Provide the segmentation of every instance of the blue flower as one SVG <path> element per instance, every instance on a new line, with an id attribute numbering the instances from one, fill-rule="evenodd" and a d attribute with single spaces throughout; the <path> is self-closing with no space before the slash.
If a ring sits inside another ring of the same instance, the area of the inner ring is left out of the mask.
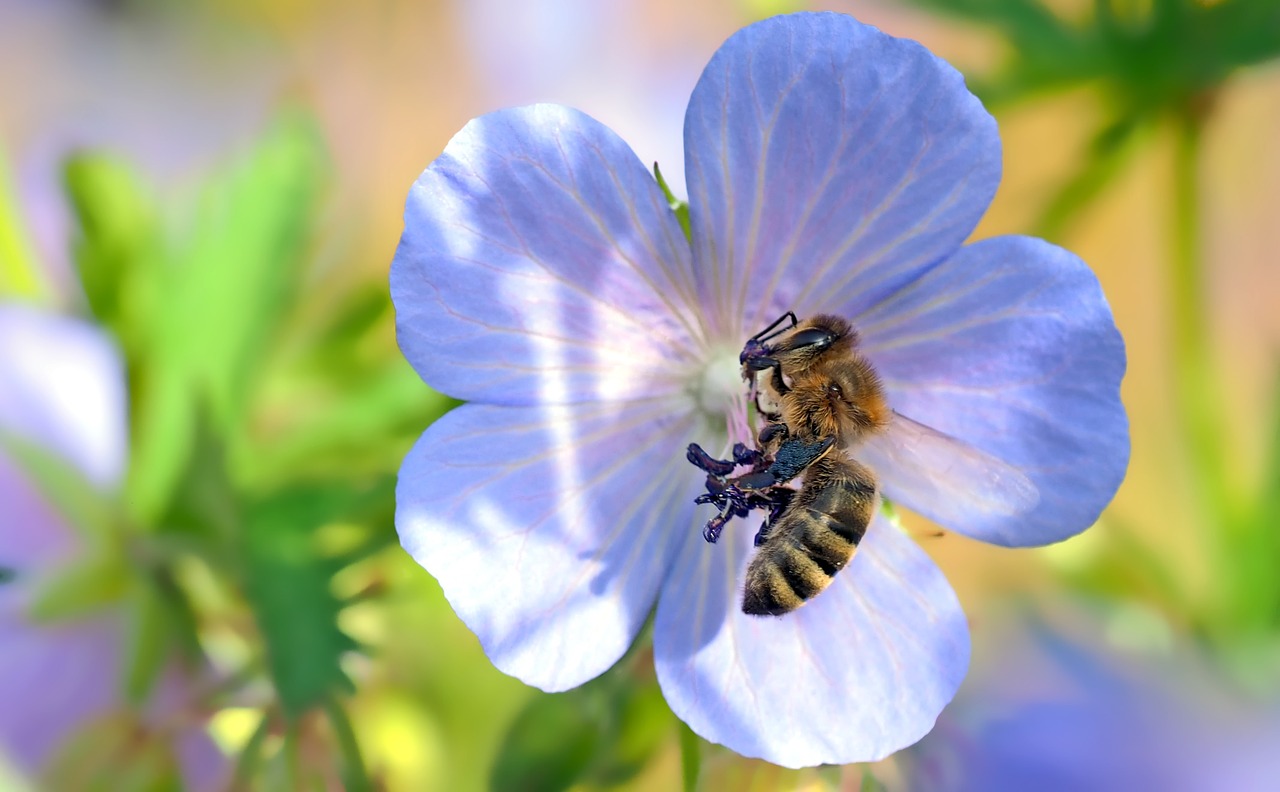
<path id="1" fill-rule="evenodd" d="M 0 513 L 0 653 L 0 767 L 12 762 L 20 772 L 37 778 L 43 771 L 64 772 L 85 757 L 65 752 L 78 735 L 90 730 L 98 748 L 126 741 L 131 760 L 142 763 L 152 749 L 181 772 L 190 789 L 213 789 L 225 782 L 227 763 L 191 711 L 197 679 L 174 663 L 164 671 L 144 711 L 133 711 L 120 691 L 131 628 L 120 608 L 108 606 L 57 622 L 33 616 L 32 609 L 51 580 L 83 557 L 88 543 L 63 512 L 67 503 L 51 503 L 6 449 L 14 442 L 32 445 L 73 468 L 87 486 L 109 493 L 120 485 L 127 459 L 125 370 L 117 349 L 100 330 L 87 324 L 10 304 L 0 307 Z"/>
<path id="2" fill-rule="evenodd" d="M 738 602 L 755 526 L 731 525 L 717 546 L 703 541 L 702 477 L 683 458 L 687 442 L 725 451 L 734 440 L 748 441 L 738 357 L 744 341 L 785 311 L 838 314 L 853 321 L 897 411 L 976 447 L 1021 471 L 1040 491 L 1035 509 L 1016 517 L 991 514 L 923 488 L 889 460 L 876 470 L 885 495 L 955 531 L 1011 547 L 1060 541 L 1088 527 L 1113 495 L 1128 463 L 1127 421 L 1117 391 L 1124 369 L 1123 345 L 1096 279 L 1077 256 L 1039 240 L 1007 236 L 962 246 L 995 195 L 1002 159 L 995 123 L 953 69 L 914 42 L 892 38 L 847 16 L 825 13 L 775 17 L 735 33 L 713 57 L 691 96 L 684 129 L 692 245 L 651 174 L 621 139 L 582 112 L 550 104 L 499 111 L 470 121 L 415 183 L 406 202 L 405 229 L 390 272 L 401 349 L 429 386 L 468 402 L 429 427 L 403 463 L 397 495 L 397 526 L 405 549 L 432 574 L 498 668 L 546 691 L 566 690 L 602 673 L 624 653 L 657 603 L 652 642 L 659 681 L 671 708 L 700 735 L 746 755 L 793 767 L 878 759 L 926 734 L 966 673 L 970 647 L 965 618 L 945 578 L 924 552 L 884 518 L 876 518 L 850 564 L 823 594 L 785 618 L 747 617 Z M 953 471 L 937 470 L 935 480 L 944 493 Z"/>
<path id="3" fill-rule="evenodd" d="M 930 735 L 901 756 L 907 789 L 917 792 L 1075 792 L 1122 792 L 1140 790 L 1261 792 L 1275 789 L 1280 773 L 1280 710 L 1277 699 L 1263 700 L 1232 687 L 1199 649 L 1178 638 L 1160 650 L 1124 651 L 1095 639 L 1108 631 L 1097 612 L 1071 605 L 989 631 L 987 644 L 999 650 L 976 669 Z"/>

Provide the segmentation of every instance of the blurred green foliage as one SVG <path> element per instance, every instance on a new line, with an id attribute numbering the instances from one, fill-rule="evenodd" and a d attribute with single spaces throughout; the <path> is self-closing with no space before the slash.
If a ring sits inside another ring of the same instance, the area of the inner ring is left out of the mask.
<path id="1" fill-rule="evenodd" d="M 331 770 L 348 789 L 372 788 L 344 703 L 355 688 L 343 664 L 368 649 L 342 628 L 343 611 L 369 593 L 339 594 L 334 578 L 375 556 L 393 541 L 394 470 L 418 431 L 453 404 L 426 389 L 389 343 L 369 344 L 369 339 L 386 332 L 390 306 L 384 285 L 360 284 L 319 317 L 300 308 L 309 263 L 319 244 L 328 166 L 317 127 L 306 112 L 296 108 L 282 113 L 254 146 L 205 183 L 195 201 L 164 200 L 130 165 L 103 153 L 77 152 L 65 165 L 65 187 L 76 224 L 73 259 L 89 310 L 125 352 L 130 400 L 130 458 L 123 493 L 98 493 L 71 466 L 15 437 L 0 440 L 89 543 L 83 556 L 42 588 L 34 615 L 55 622 L 116 604 L 123 609 L 128 633 L 122 690 L 128 700 L 143 704 L 175 657 L 186 666 L 213 663 L 229 681 L 217 700 L 249 696 L 261 713 L 259 731 L 245 742 L 238 783 L 245 789 L 295 785 L 308 775 L 298 753 L 317 739 L 331 743 L 337 756 Z M 139 757 L 127 789 L 175 789 L 172 761 L 150 765 Z M 99 782 L 57 771 L 45 781 L 64 789 L 89 789 Z M 231 655 L 208 654 L 208 636 L 233 634 Z M 84 749 L 116 756 L 108 741 L 88 737 Z M 19 280 L 9 272 L 9 294 L 29 292 L 32 279 Z M 250 694 L 262 680 L 270 680 L 273 696 Z M 253 616 L 252 627 L 238 618 L 237 602 Z"/>

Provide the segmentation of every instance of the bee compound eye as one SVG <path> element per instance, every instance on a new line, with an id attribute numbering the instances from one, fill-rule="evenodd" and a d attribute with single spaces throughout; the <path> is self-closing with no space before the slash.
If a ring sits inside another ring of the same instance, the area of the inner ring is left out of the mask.
<path id="1" fill-rule="evenodd" d="M 789 348 L 795 350 L 811 348 L 815 351 L 819 351 L 829 346 L 834 339 L 833 335 L 826 330 L 811 328 L 793 334 L 787 341 Z"/>

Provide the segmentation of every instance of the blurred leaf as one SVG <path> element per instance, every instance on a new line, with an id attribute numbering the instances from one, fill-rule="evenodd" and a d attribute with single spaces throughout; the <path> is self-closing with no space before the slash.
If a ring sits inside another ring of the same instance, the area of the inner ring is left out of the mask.
<path id="1" fill-rule="evenodd" d="M 70 526 L 91 542 L 103 542 L 118 533 L 118 512 L 114 502 L 96 489 L 76 466 L 41 447 L 13 434 L 0 430 L 0 452 L 8 454 L 15 461 L 38 491 L 67 521 Z"/>
<path id="2" fill-rule="evenodd" d="M 181 792 L 183 788 L 179 767 L 171 746 L 165 742 L 166 735 L 160 734 L 138 721 L 136 713 L 117 712 L 83 726 L 66 741 L 47 764 L 40 788 L 62 792 Z"/>
<path id="3" fill-rule="evenodd" d="M 1074 590 L 1100 595 L 1107 599 L 1135 598 L 1158 605 L 1166 615 L 1180 614 L 1182 618 L 1192 617 L 1201 609 L 1187 598 L 1185 591 L 1186 581 L 1174 571 L 1159 550 L 1140 539 L 1135 529 L 1109 512 L 1090 532 L 1100 532 L 1105 539 L 1099 557 L 1079 571 L 1064 575 Z"/>
<path id="4" fill-rule="evenodd" d="M 996 28 L 1011 45 L 1012 57 L 996 75 L 980 79 L 975 75 L 969 78 L 975 92 L 989 105 L 1014 101 L 1036 92 L 1058 88 L 1093 79 L 1106 70 L 1106 52 L 1094 30 L 1069 24 L 1037 0 L 913 0 L 914 4 L 932 11 Z"/>
<path id="5" fill-rule="evenodd" d="M 1035 234 L 1050 240 L 1060 240 L 1069 224 L 1114 180 L 1135 150 L 1132 142 L 1136 139 L 1137 119 L 1126 118 L 1110 125 L 1096 134 L 1090 145 L 1083 165 L 1078 172 L 1053 194 L 1035 226 Z"/>
<path id="6" fill-rule="evenodd" d="M 859 788 L 859 792 L 885 792 L 886 788 L 884 784 L 874 775 L 869 767 L 863 765 L 861 782 Z"/>
<path id="7" fill-rule="evenodd" d="M 517 717 L 500 748 L 491 779 L 491 789 L 495 792 L 556 792 L 569 788 L 583 775 L 601 745 L 600 721 L 603 715 L 599 710 L 605 703 L 600 696 L 599 688 L 588 685 L 569 692 L 535 697 Z"/>
<path id="8" fill-rule="evenodd" d="M 623 686 L 612 703 L 615 730 L 609 734 L 609 745 L 597 757 L 587 778 L 602 786 L 609 787 L 624 783 L 640 773 L 649 763 L 669 737 L 674 718 L 656 681 Z"/>
<path id="9" fill-rule="evenodd" d="M 642 771 L 669 737 L 674 719 L 650 670 L 642 678 L 636 675 L 634 652 L 643 639 L 634 643 L 632 652 L 604 675 L 566 693 L 540 695 L 533 698 L 515 720 L 502 743 L 491 779 L 491 788 L 499 792 L 506 790 L 561 790 L 576 785 L 604 788 L 624 783 Z"/>
<path id="10" fill-rule="evenodd" d="M 148 196 L 135 172 L 125 164 L 105 155 L 82 153 L 70 157 L 64 165 L 64 184 L 79 230 L 73 246 L 73 259 L 90 308 L 97 319 L 116 333 L 126 350 L 135 351 L 150 307 L 139 303 L 147 296 L 145 283 L 158 263 L 160 225 L 153 198 Z"/>
<path id="11" fill-rule="evenodd" d="M 102 610 L 123 598 L 129 587 L 129 570 L 119 554 L 105 555 L 94 554 L 71 564 L 55 573 L 39 585 L 30 609 L 30 614 L 36 621 L 51 622 L 76 619 Z"/>
<path id="12" fill-rule="evenodd" d="M 169 634 L 172 620 L 169 607 L 157 586 L 144 577 L 132 588 L 127 649 L 124 666 L 124 689 L 126 700 L 136 705 L 144 703 L 162 673 L 170 644 Z"/>
<path id="13" fill-rule="evenodd" d="M 245 464 L 250 476 L 259 482 L 285 481 L 302 477 L 350 475 L 352 471 L 373 471 L 396 468 L 409 446 L 421 433 L 424 427 L 459 403 L 428 388 L 403 359 L 395 359 L 336 393 L 326 394 L 293 391 L 271 394 L 269 409 L 284 409 L 295 402 L 313 405 L 315 413 L 260 448 Z"/>
<path id="14" fill-rule="evenodd" d="M 287 714 L 293 719 L 326 701 L 333 691 L 352 689 L 339 663 L 344 653 L 358 648 L 355 642 L 338 628 L 337 617 L 343 605 L 330 590 L 330 579 L 344 562 L 320 555 L 314 536 L 318 528 L 343 514 L 352 501 L 352 494 L 338 488 L 297 489 L 271 496 L 250 508 L 243 533 L 248 595 L 266 644 L 270 671 Z"/>
<path id="15" fill-rule="evenodd" d="M 38 298 L 44 295 L 46 288 L 18 206 L 10 176 L 7 157 L 0 147 L 0 297 Z"/>
<path id="16" fill-rule="evenodd" d="M 1055 14 L 1056 5 L 1038 0 L 912 0 L 918 6 L 997 29 L 1010 44 L 1011 56 L 995 75 L 970 80 L 977 94 L 990 104 L 1020 100 L 1032 94 L 1092 83 L 1103 85 L 1116 107 L 1131 116 L 1146 117 L 1185 105 L 1222 84 L 1238 68 L 1280 56 L 1280 5 L 1272 0 L 1154 0 L 1141 4 L 1096 0 L 1085 18 L 1068 20 Z"/>
<path id="17" fill-rule="evenodd" d="M 248 382 L 293 293 L 313 226 L 324 161 L 318 130 L 307 116 L 289 113 L 278 120 L 250 157 L 204 195 L 187 263 L 180 309 L 191 313 L 180 320 L 198 355 L 218 425 L 231 427 L 241 419 Z"/>
<path id="18" fill-rule="evenodd" d="M 169 499 L 167 511 L 156 527 L 159 533 L 194 541 L 189 548 L 204 550 L 204 555 L 218 551 L 218 557 L 207 557 L 214 566 L 234 563 L 234 553 L 239 550 L 238 537 L 241 526 L 241 498 L 231 480 L 227 465 L 225 440 L 215 432 L 208 419 L 198 418 L 186 466 L 178 477 L 179 483 Z"/>
<path id="19" fill-rule="evenodd" d="M 142 525 L 155 525 L 166 508 L 188 462 L 197 431 L 197 408 L 196 395 L 183 357 L 175 351 L 157 356 L 170 362 L 150 366 L 134 377 L 131 404 L 131 451 L 125 486 L 125 503 L 134 519 Z"/>
<path id="20" fill-rule="evenodd" d="M 294 291 L 312 230 L 317 191 L 325 168 L 315 124 L 301 114 L 286 114 L 275 125 L 249 156 L 206 189 L 191 236 L 163 269 L 138 288 L 157 294 L 143 332 L 146 342 L 131 373 L 134 394 L 132 455 L 127 491 L 135 516 L 144 524 L 153 525 L 164 512 L 195 443 L 197 404 L 207 405 L 217 433 L 234 439 L 242 426 L 251 382 Z"/>

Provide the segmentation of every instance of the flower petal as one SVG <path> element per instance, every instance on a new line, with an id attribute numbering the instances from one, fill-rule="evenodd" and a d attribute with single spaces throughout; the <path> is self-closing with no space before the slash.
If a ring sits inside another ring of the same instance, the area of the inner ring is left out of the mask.
<path id="1" fill-rule="evenodd" d="M 510 405 L 629 399 L 674 392 L 682 380 L 672 369 L 697 360 L 695 345 L 703 336 L 694 296 L 691 256 L 681 229 L 652 175 L 615 133 L 580 112 L 553 104 L 493 112 L 470 122 L 418 179 L 408 197 L 403 235 L 391 269 L 391 293 L 396 306 L 398 338 L 404 354 L 430 386 L 457 398 Z"/>
<path id="2" fill-rule="evenodd" d="M 53 753 L 75 729 L 116 705 L 121 641 L 120 625 L 109 618 L 95 618 L 72 623 L 34 627 L 23 618 L 20 598 L 0 589 L 0 676 L 0 699 L 6 703 L 0 710 L 0 751 L 26 773 L 37 773 Z"/>
<path id="3" fill-rule="evenodd" d="M 1124 346 L 1096 277 L 1077 256 L 1041 240 L 1024 237 L 1002 237 L 975 243 L 855 320 L 867 354 L 885 382 L 893 407 L 904 415 L 957 438 L 1019 469 L 1039 489 L 1039 503 L 1028 514 L 1006 515 L 969 509 L 954 500 L 921 501 L 895 489 L 893 469 L 878 470 L 885 494 L 944 526 L 988 542 L 1009 546 L 1040 545 L 1066 538 L 1092 525 L 1123 479 L 1129 456 L 1128 423 L 1118 389 L 1125 370 Z"/>
<path id="4" fill-rule="evenodd" d="M 687 406 L 681 411 L 661 399 L 644 402 L 535 407 L 461 406 L 431 425 L 404 461 L 397 490 L 397 526 L 404 548 L 439 581 L 447 598 L 499 669 L 547 691 L 569 689 L 601 673 L 623 655 L 647 617 L 681 538 L 670 527 L 690 521 L 699 478 L 683 457 L 683 444 L 695 422 Z"/>
<path id="5" fill-rule="evenodd" d="M 741 613 L 740 591 L 754 531 L 741 530 L 712 547 L 692 530 L 662 593 L 655 622 L 655 663 L 661 687 L 673 711 L 700 735 L 740 753 L 790 767 L 877 760 L 922 738 L 959 686 L 970 656 L 967 623 L 953 592 L 929 557 L 901 532 L 878 515 L 850 564 L 836 576 L 830 587 L 796 611 L 781 617 L 752 617 Z"/>
<path id="6" fill-rule="evenodd" d="M 106 489 L 120 481 L 127 455 L 124 367 L 119 352 L 103 331 L 89 324 L 14 304 L 0 305 L 0 422 L 0 433 L 9 432 L 58 454 L 77 466 L 94 483 Z"/>
<path id="7" fill-rule="evenodd" d="M 13 460 L 0 451 L 0 523 L 0 575 L 15 575 L 15 579 L 6 583 L 0 579 L 0 591 L 21 586 L 25 591 L 30 588 L 23 584 L 65 564 L 74 558 L 81 543 L 80 538 L 35 486 Z"/>
<path id="8" fill-rule="evenodd" d="M 57 757 L 67 741 L 85 729 L 103 726 L 101 719 L 129 711 L 119 692 L 126 638 L 124 618 L 113 611 L 71 622 L 35 625 L 24 616 L 21 598 L 0 588 L 0 700 L 0 754 L 29 776 L 39 775 Z M 154 732 L 134 735 L 138 741 L 156 739 L 169 742 L 180 765 L 185 788 L 193 790 L 225 789 L 228 763 L 204 731 L 203 721 L 192 712 L 193 696 L 200 688 L 176 663 L 165 669 L 145 713 L 145 723 Z"/>
<path id="9" fill-rule="evenodd" d="M 716 307 L 714 329 L 741 339 L 790 308 L 810 314 L 846 305 L 860 310 L 874 304 L 959 247 L 986 211 L 1000 179 L 1001 151 L 995 123 L 953 68 L 913 41 L 896 39 L 838 13 L 778 16 L 747 27 L 730 38 L 713 57 L 692 94 L 685 125 L 686 165 L 698 287 L 705 303 Z"/>

